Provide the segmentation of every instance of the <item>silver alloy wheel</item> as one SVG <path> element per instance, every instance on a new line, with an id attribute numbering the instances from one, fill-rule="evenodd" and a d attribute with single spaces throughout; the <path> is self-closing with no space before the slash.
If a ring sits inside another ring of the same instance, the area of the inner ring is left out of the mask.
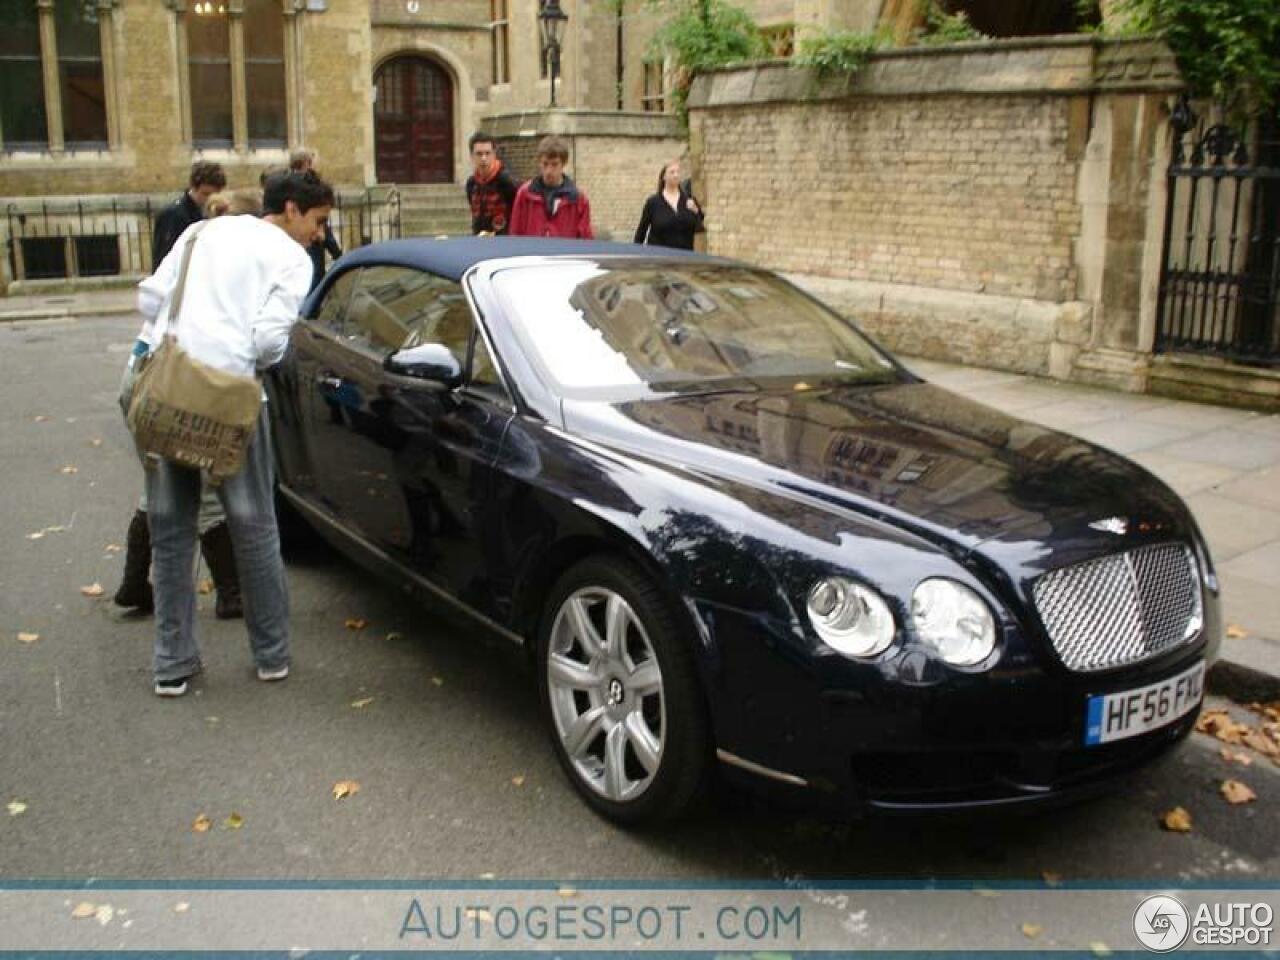
<path id="1" fill-rule="evenodd" d="M 557 735 L 568 759 L 582 781 L 611 802 L 626 802 L 638 798 L 652 783 L 661 763 L 666 731 L 666 707 L 661 674 L 655 651 L 639 618 L 621 595 L 607 588 L 592 586 L 574 591 L 560 606 L 552 626 L 546 664 L 549 699 Z"/>

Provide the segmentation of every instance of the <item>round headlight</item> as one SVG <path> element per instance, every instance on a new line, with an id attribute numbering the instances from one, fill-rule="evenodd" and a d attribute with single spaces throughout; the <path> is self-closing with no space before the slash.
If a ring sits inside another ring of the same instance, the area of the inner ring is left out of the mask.
<path id="1" fill-rule="evenodd" d="M 980 663 L 990 655 L 995 645 L 995 624 L 988 607 L 976 593 L 958 582 L 941 578 L 931 578 L 920 583 L 913 592 L 911 610 L 914 629 L 924 642 L 935 649 L 944 660 L 952 664 L 964 666 Z"/>
<path id="2" fill-rule="evenodd" d="M 824 643 L 846 656 L 868 658 L 881 653 L 892 643 L 896 630 L 893 615 L 881 597 L 869 588 L 840 577 L 831 577 L 819 581 L 810 589 L 807 606 L 810 621 Z"/>

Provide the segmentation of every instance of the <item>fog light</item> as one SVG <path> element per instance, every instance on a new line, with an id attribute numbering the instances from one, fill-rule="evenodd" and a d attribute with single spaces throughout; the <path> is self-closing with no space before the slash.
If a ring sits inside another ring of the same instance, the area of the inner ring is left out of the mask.
<path id="1" fill-rule="evenodd" d="M 890 646 L 896 632 L 896 625 L 892 614 L 884 600 L 870 588 L 841 577 L 830 577 L 817 582 L 809 591 L 807 607 L 811 623 L 824 643 L 846 656 L 864 658 L 876 656 Z"/>

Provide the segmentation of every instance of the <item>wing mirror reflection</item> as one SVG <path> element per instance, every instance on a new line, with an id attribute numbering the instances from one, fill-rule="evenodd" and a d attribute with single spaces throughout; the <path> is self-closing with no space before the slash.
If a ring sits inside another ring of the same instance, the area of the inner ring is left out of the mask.
<path id="1" fill-rule="evenodd" d="M 391 353 L 385 358 L 384 367 L 389 373 L 441 384 L 445 389 L 453 389 L 463 382 L 462 364 L 446 345 L 439 343 L 425 343 Z"/>

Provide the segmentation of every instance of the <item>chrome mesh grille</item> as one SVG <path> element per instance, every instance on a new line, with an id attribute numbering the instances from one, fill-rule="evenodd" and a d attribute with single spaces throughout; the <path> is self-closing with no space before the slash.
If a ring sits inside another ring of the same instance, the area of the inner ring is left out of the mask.
<path id="1" fill-rule="evenodd" d="M 1165 544 L 1144 547 L 1070 566 L 1041 576 L 1032 587 L 1037 609 L 1058 655 L 1069 669 L 1080 672 L 1098 671 L 1135 663 L 1156 655 L 1196 636 L 1202 627 L 1202 607 L 1197 566 L 1190 548 L 1181 544 Z"/>

